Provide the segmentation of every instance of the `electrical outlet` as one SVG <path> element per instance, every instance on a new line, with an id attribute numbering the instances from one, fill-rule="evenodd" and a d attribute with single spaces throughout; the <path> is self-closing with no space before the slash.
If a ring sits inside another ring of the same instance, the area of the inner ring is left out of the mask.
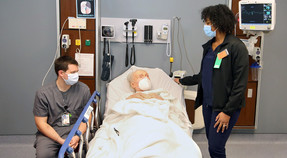
<path id="1" fill-rule="evenodd" d="M 78 46 L 82 45 L 81 44 L 81 40 L 80 39 L 76 39 L 75 41 L 75 45 Z"/>

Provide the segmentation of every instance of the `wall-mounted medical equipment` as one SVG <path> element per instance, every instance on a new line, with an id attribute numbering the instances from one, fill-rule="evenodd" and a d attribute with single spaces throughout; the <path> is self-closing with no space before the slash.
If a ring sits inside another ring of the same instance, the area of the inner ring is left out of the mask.
<path id="1" fill-rule="evenodd" d="M 158 39 L 163 40 L 167 40 L 168 38 L 169 28 L 167 24 L 163 24 L 162 27 L 162 28 L 159 32 L 158 30 L 157 37 Z"/>
<path id="2" fill-rule="evenodd" d="M 115 33 L 114 26 L 112 25 L 103 25 L 101 31 L 102 29 L 101 37 L 104 38 L 114 38 L 115 37 Z"/>
<path id="3" fill-rule="evenodd" d="M 243 1 L 239 1 L 239 26 L 241 30 L 251 30 L 266 31 L 270 31 L 274 29 L 276 18 L 276 5 L 275 0 L 241 0 Z"/>
<path id="4" fill-rule="evenodd" d="M 101 36 L 104 40 L 103 56 L 102 71 L 101 76 L 101 80 L 106 81 L 110 79 L 111 79 L 112 65 L 114 60 L 114 56 L 111 54 L 110 47 L 110 39 L 114 38 L 115 37 L 115 33 L 114 26 L 112 25 L 102 25 L 101 30 Z"/>
<path id="5" fill-rule="evenodd" d="M 122 32 L 122 35 L 117 36 L 116 38 L 123 37 L 129 37 L 127 38 L 132 37 L 132 32 L 133 34 L 132 28 L 132 24 L 130 23 L 127 23 L 127 25 L 125 25 L 126 22 L 125 22 L 121 31 L 120 29 L 120 32 Z M 138 33 L 138 27 L 136 26 L 134 26 L 134 37 L 137 37 Z M 129 22 L 129 20 L 127 21 L 128 22 Z"/>
<path id="6" fill-rule="evenodd" d="M 118 18 L 101 18 L 101 22 L 102 26 L 106 26 L 113 25 L 114 27 L 114 31 L 115 33 L 114 38 L 109 39 L 111 43 L 112 42 L 115 42 L 126 43 L 125 65 L 127 68 L 129 64 L 134 65 L 136 61 L 136 57 L 135 47 L 136 43 L 163 43 L 167 45 L 167 49 L 166 50 L 167 52 L 171 50 L 169 47 L 172 45 L 170 45 L 171 39 L 170 30 L 169 25 L 170 27 L 171 22 L 170 20 L 154 19 L 138 19 L 132 18 L 134 19 Z M 158 32 L 160 32 L 160 36 L 156 36 Z M 131 44 L 131 48 L 129 48 L 129 41 Z M 131 50 L 130 55 L 129 54 L 129 49 Z M 104 39 L 103 37 L 102 40 Z M 171 53 L 166 53 L 169 54 Z"/>
<path id="7" fill-rule="evenodd" d="M 129 63 L 128 60 L 129 56 L 128 55 L 129 46 L 128 41 L 128 27 L 129 21 L 127 21 L 123 24 L 125 25 L 125 29 L 126 43 L 126 47 L 125 62 L 125 66 L 127 67 Z"/>
<path id="8" fill-rule="evenodd" d="M 249 54 L 252 58 L 255 61 L 259 64 L 261 69 L 262 69 L 263 63 L 263 51 L 264 35 L 263 31 L 246 31 L 247 33 L 247 37 L 249 37 L 249 39 L 241 39 L 242 41 L 245 45 L 249 53 Z M 259 47 L 255 47 L 255 45 L 258 41 L 258 38 L 261 38 L 261 45 Z M 253 36 L 250 36 L 251 35 Z"/>
<path id="9" fill-rule="evenodd" d="M 172 65 L 174 61 L 174 58 L 172 56 L 169 58 L 170 66 L 170 72 L 169 76 L 172 77 L 173 76 L 172 69 Z"/>
<path id="10" fill-rule="evenodd" d="M 144 28 L 144 43 L 148 43 L 146 44 L 151 43 L 152 43 L 153 39 L 153 26 L 151 25 L 145 25 Z"/>
<path id="11" fill-rule="evenodd" d="M 134 28 L 135 32 L 134 33 L 134 42 L 137 43 L 144 43 L 144 27 L 145 25 L 149 25 L 153 27 L 152 42 L 154 44 L 158 43 L 162 43 L 166 44 L 171 42 L 170 33 L 168 34 L 168 39 L 166 40 L 162 40 L 157 38 L 157 32 L 161 30 L 163 25 L 166 24 L 171 27 L 171 20 L 167 19 L 140 19 L 136 18 L 137 20 L 136 24 Z M 131 40 L 132 34 L 132 24 L 129 20 L 131 19 L 129 18 L 112 18 L 102 17 L 101 20 L 101 25 L 113 25 L 115 28 L 115 37 L 109 41 L 113 42 L 117 42 L 124 43 L 126 42 L 126 26 L 123 24 L 127 21 L 129 21 L 128 28 L 128 36 Z M 170 32 L 170 28 L 169 31 Z"/>
<path id="12" fill-rule="evenodd" d="M 253 59 L 254 58 L 256 62 L 260 64 L 261 62 L 261 55 L 262 55 L 260 47 L 255 47 L 255 51 L 254 55 Z"/>
<path id="13" fill-rule="evenodd" d="M 137 22 L 137 19 L 130 19 L 130 21 L 132 25 L 132 46 L 131 50 L 130 63 L 132 65 L 134 65 L 136 61 L 135 58 L 136 60 L 135 53 L 135 46 L 134 41 L 135 35 L 134 37 L 135 31 L 135 26 Z"/>
<path id="14" fill-rule="evenodd" d="M 68 34 L 64 34 L 62 35 L 61 46 L 65 51 L 66 53 L 66 51 L 69 47 L 71 44 L 71 40 Z"/>
<path id="15" fill-rule="evenodd" d="M 111 56 L 110 45 L 110 40 L 106 38 L 104 38 L 104 42 L 103 55 L 103 60 L 102 67 L 101 80 L 106 81 L 110 79 L 111 79 L 111 77 L 112 65 L 114 60 L 114 56 L 112 54 Z"/>
<path id="16" fill-rule="evenodd" d="M 253 62 L 255 63 L 252 63 L 250 67 L 251 71 L 251 79 L 254 81 L 258 81 L 258 78 L 259 70 L 261 67 L 257 62 Z"/>

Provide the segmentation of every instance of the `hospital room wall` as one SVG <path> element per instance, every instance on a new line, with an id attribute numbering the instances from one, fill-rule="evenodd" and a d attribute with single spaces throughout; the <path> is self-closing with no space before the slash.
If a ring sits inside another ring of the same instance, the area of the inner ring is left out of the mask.
<path id="1" fill-rule="evenodd" d="M 286 116 L 287 108 L 287 92 L 286 94 L 287 86 L 286 82 L 287 80 L 287 75 L 286 71 L 287 65 L 287 53 L 286 48 L 287 34 L 286 27 L 287 23 L 286 19 L 287 9 L 287 0 L 276 0 L 277 5 L 276 20 L 276 25 L 274 30 L 270 32 L 265 34 L 263 61 L 262 81 L 261 85 L 259 106 L 258 117 L 258 130 L 255 132 L 266 133 L 287 133 L 287 114 Z"/>
<path id="2" fill-rule="evenodd" d="M 0 135 L 17 134 L 33 134 L 36 130 L 34 123 L 32 110 L 33 106 L 35 91 L 41 87 L 42 80 L 53 59 L 56 48 L 56 2 L 49 0 L 44 1 L 32 0 L 17 0 L 15 1 L 0 1 L 0 71 L 1 75 L 0 82 Z M 287 34 L 285 27 L 287 23 L 284 16 L 287 14 L 287 1 L 283 0 L 277 0 L 277 22 L 275 30 L 265 35 L 264 50 L 264 67 L 262 75 L 262 84 L 260 94 L 260 104 L 258 116 L 258 128 L 254 133 L 287 133 L 287 124 L 283 122 L 287 121 L 286 91 L 286 63 L 287 55 L 285 46 Z M 186 44 L 190 60 L 198 73 L 202 51 L 201 44 L 207 40 L 202 31 L 202 23 L 200 19 L 200 14 L 201 8 L 212 4 L 221 3 L 225 3 L 225 0 L 207 0 L 197 1 L 183 0 L 179 1 L 169 0 L 159 0 L 155 1 L 149 0 L 142 1 L 126 0 L 122 1 L 110 0 L 102 0 L 101 5 L 101 11 L 102 17 L 136 18 L 153 19 L 170 19 L 174 16 L 178 16 L 182 18 L 182 25 L 185 32 L 185 36 Z M 136 65 L 140 66 L 159 67 L 168 73 L 169 69 L 168 57 L 165 56 L 165 44 L 154 44 L 150 45 L 138 44 L 136 46 L 137 61 Z M 124 61 L 125 45 L 120 43 L 112 43 L 111 51 L 116 56 L 114 64 L 113 76 L 117 76 L 126 70 L 124 66 Z M 178 48 L 176 48 L 175 61 L 173 70 L 180 69 Z M 52 82 L 56 77 L 52 69 L 44 83 Z M 187 69 L 189 74 L 193 74 L 192 73 L 184 60 L 184 69 Z M 241 132 L 254 132 L 250 130 Z M 196 86 L 190 89 L 196 89 Z"/>
<path id="3" fill-rule="evenodd" d="M 32 134 L 36 132 L 36 128 L 32 112 L 35 94 L 36 90 L 40 88 L 42 80 L 49 67 L 52 62 L 56 49 L 56 2 L 49 0 L 42 1 L 36 0 L 14 0 L 16 1 L 0 0 L 0 75 L 0 135 L 9 134 Z M 45 84 L 54 80 L 55 80 L 56 76 L 52 68 L 52 70 L 47 77 Z"/>

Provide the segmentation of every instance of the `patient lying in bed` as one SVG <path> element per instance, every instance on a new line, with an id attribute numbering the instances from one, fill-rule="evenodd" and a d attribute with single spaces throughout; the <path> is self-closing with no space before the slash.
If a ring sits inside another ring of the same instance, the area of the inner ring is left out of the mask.
<path id="1" fill-rule="evenodd" d="M 172 96 L 166 91 L 162 89 L 151 90 L 151 84 L 150 79 L 146 71 L 142 70 L 137 70 L 127 77 L 131 86 L 136 92 L 128 95 L 111 107 L 108 111 L 101 127 L 97 132 L 90 144 L 90 148 L 87 154 L 87 158 L 93 157 L 106 158 L 131 158 L 154 157 L 170 158 L 181 157 L 179 158 L 192 157 L 197 158 L 201 157 L 201 153 L 197 145 L 192 139 L 190 135 L 190 129 L 191 125 L 182 111 L 175 107 L 178 103 L 177 99 Z"/>
<path id="2" fill-rule="evenodd" d="M 136 93 L 131 95 L 126 99 L 129 99 L 136 98 L 144 100 L 145 99 L 151 99 L 153 98 L 163 100 L 162 96 L 161 98 L 157 93 L 151 93 L 147 94 L 141 92 L 149 90 L 151 89 L 151 82 L 148 74 L 146 71 L 139 69 L 134 72 L 131 73 L 128 77 L 129 83 L 130 81 L 130 85 L 136 92 Z"/>

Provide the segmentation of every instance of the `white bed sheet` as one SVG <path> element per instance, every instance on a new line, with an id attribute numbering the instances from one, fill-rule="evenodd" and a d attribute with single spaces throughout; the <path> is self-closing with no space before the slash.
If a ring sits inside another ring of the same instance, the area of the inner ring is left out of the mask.
<path id="1" fill-rule="evenodd" d="M 104 120 L 102 125 L 91 142 L 89 150 L 87 154 L 87 158 L 142 158 L 146 157 L 169 158 L 173 158 L 177 157 L 184 158 L 201 158 L 201 153 L 199 148 L 195 142 L 194 142 L 189 134 L 189 130 L 186 126 L 184 114 L 177 109 L 174 105 L 176 102 L 176 98 L 172 97 L 168 92 L 162 89 L 159 89 L 151 91 L 147 91 L 144 93 L 157 93 L 165 100 L 153 99 L 149 99 L 143 100 L 135 98 L 133 99 L 121 100 L 113 106 Z"/>

